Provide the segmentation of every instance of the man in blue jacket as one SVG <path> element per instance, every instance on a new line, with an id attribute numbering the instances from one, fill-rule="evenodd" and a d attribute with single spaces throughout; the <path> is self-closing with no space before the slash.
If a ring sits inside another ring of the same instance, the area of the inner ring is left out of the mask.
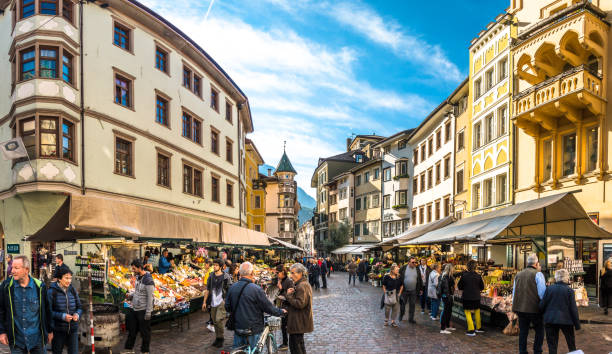
<path id="1" fill-rule="evenodd" d="M 169 269 L 171 265 L 168 259 L 168 250 L 164 248 L 162 255 L 159 259 L 158 268 L 158 272 L 159 274 L 163 274 L 168 273 Z"/>
<path id="2" fill-rule="evenodd" d="M 245 262 L 240 265 L 239 272 L 241 277 L 239 281 L 233 284 L 229 290 L 225 303 L 225 308 L 228 313 L 233 313 L 235 321 L 234 348 L 246 345 L 254 348 L 258 341 L 264 328 L 264 312 L 276 316 L 282 316 L 287 310 L 276 308 L 267 297 L 265 293 L 261 287 L 253 283 L 253 265 L 249 262 Z"/>
<path id="3" fill-rule="evenodd" d="M 12 276 L 4 281 L 0 286 L 0 343 L 10 346 L 11 353 L 26 354 L 41 354 L 46 353 L 45 344 L 52 341 L 53 335 L 51 329 L 51 314 L 48 306 L 46 285 L 42 282 L 30 276 L 30 262 L 26 256 L 16 256 L 13 261 Z"/>

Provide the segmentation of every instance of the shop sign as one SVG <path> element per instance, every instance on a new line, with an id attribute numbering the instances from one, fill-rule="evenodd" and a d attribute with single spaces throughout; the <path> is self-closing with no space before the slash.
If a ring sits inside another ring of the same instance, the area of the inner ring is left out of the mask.
<path id="1" fill-rule="evenodd" d="M 599 212 L 590 212 L 592 213 L 588 213 L 588 215 L 593 222 L 597 225 L 599 225 Z"/>
<path id="2" fill-rule="evenodd" d="M 12 254 L 19 254 L 20 252 L 20 245 L 18 244 L 7 244 L 7 253 Z"/>

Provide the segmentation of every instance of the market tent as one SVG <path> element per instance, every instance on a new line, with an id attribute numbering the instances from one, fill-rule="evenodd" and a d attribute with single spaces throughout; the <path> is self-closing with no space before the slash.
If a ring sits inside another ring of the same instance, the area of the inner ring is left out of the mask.
<path id="1" fill-rule="evenodd" d="M 108 235 L 137 238 L 141 237 L 167 239 L 190 239 L 197 242 L 219 242 L 219 225 L 199 218 L 112 199 L 77 195 L 72 195 L 69 199 L 49 221 L 46 225 L 33 235 L 28 237 L 28 241 L 65 241 L 92 237 L 92 235 Z"/>
<path id="2" fill-rule="evenodd" d="M 365 245 L 361 244 L 363 245 L 357 245 L 360 246 L 356 248 L 349 251 L 348 253 L 351 254 L 362 254 L 368 251 L 372 248 L 376 247 L 376 244 L 369 244 Z"/>
<path id="3" fill-rule="evenodd" d="M 432 231 L 404 243 L 405 245 L 420 244 L 446 243 L 456 241 L 490 241 L 496 239 L 516 239 L 546 236 L 572 236 L 590 238 L 612 238 L 612 234 L 594 224 L 572 193 L 562 193 L 520 203 L 501 209 L 463 219 L 437 230 Z"/>
<path id="4" fill-rule="evenodd" d="M 454 219 L 451 215 L 444 218 L 424 225 L 411 227 L 407 230 L 399 235 L 395 236 L 377 244 L 376 246 L 386 248 L 385 251 L 404 242 L 408 241 L 425 234 L 429 232 L 440 228 L 446 226 L 454 221 Z"/>
<path id="5" fill-rule="evenodd" d="M 270 244 L 268 237 L 265 233 L 260 232 L 224 222 L 221 225 L 221 243 L 231 245 L 257 246 L 264 247 L 269 246 Z"/>
<path id="6" fill-rule="evenodd" d="M 267 236 L 269 239 L 270 240 L 283 246 L 288 249 L 289 249 L 302 252 L 306 252 L 307 251 L 295 245 L 270 236 Z"/>
<path id="7" fill-rule="evenodd" d="M 343 246 L 332 251 L 331 252 L 331 253 L 336 254 L 350 254 L 352 250 L 362 247 L 359 245 L 348 244 L 348 245 Z"/>

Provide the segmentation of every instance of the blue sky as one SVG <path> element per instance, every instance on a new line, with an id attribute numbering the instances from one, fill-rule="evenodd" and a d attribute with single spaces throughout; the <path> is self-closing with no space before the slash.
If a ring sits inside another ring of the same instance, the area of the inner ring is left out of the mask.
<path id="1" fill-rule="evenodd" d="M 319 158 L 341 153 L 345 150 L 346 140 L 352 133 L 390 135 L 400 130 L 414 127 L 468 75 L 468 43 L 491 21 L 508 6 L 510 0 L 426 1 L 404 0 L 370 1 L 330 0 L 215 0 L 206 18 L 211 0 L 140 0 L 145 4 L 160 13 L 199 43 L 233 78 L 249 98 L 256 132 L 250 135 L 267 164 L 276 166 L 282 153 L 283 141 L 287 140 L 287 153 L 298 173 L 298 184 L 311 195 L 310 178 Z"/>

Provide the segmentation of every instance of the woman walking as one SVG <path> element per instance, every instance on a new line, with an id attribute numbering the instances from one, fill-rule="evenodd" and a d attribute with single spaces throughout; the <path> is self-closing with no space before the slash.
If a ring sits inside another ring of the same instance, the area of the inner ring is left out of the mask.
<path id="1" fill-rule="evenodd" d="M 604 266 L 601 273 L 600 280 L 600 307 L 604 309 L 604 314 L 608 316 L 608 308 L 612 308 L 612 258 L 605 261 Z"/>
<path id="2" fill-rule="evenodd" d="M 391 326 L 396 327 L 400 327 L 396 321 L 400 308 L 399 298 L 403 290 L 403 282 L 399 275 L 399 267 L 395 264 L 393 264 L 388 274 L 385 275 L 382 282 L 382 286 L 384 294 L 385 320 L 383 325 L 388 326 L 390 321 Z"/>
<path id="3" fill-rule="evenodd" d="M 452 274 L 453 270 L 453 265 L 449 263 L 444 266 L 444 270 L 439 280 L 440 282 L 440 287 L 439 297 L 443 304 L 443 311 L 441 317 L 441 334 L 451 334 L 450 330 L 451 331 L 455 330 L 455 328 L 451 326 L 451 319 L 453 303 L 453 295 L 455 287 L 455 281 Z"/>
<path id="4" fill-rule="evenodd" d="M 287 331 L 289 334 L 289 346 L 291 354 L 301 354 L 306 353 L 304 341 L 304 333 L 309 333 L 313 331 L 314 327 L 312 309 L 312 289 L 307 280 L 308 272 L 302 264 L 297 263 L 290 266 L 290 274 L 295 286 L 287 289 L 286 299 L 289 304 L 288 310 Z"/>
<path id="5" fill-rule="evenodd" d="M 437 320 L 438 313 L 440 302 L 440 300 L 437 295 L 437 288 L 440 277 L 441 268 L 439 263 L 434 263 L 431 270 L 428 281 L 427 295 L 430 300 L 431 306 L 431 311 L 430 316 L 431 320 Z"/>
<path id="6" fill-rule="evenodd" d="M 57 272 L 58 280 L 50 285 L 48 292 L 48 297 L 49 305 L 52 315 L 52 328 L 53 332 L 52 347 L 53 354 L 62 354 L 64 347 L 67 347 L 68 354 L 78 354 L 79 320 L 82 313 L 81 303 L 78 294 L 71 284 L 72 278 L 72 272 L 67 268 L 62 268 Z"/>
<path id="7" fill-rule="evenodd" d="M 281 263 L 276 267 L 277 275 L 277 286 L 279 290 L 277 307 L 288 310 L 289 305 L 286 300 L 287 294 L 287 290 L 294 287 L 293 281 L 288 275 L 288 271 Z M 282 344 L 279 348 L 280 351 L 286 351 L 288 348 L 288 343 L 289 343 L 287 331 L 287 316 L 283 316 L 281 324 L 282 340 Z"/>
<path id="8" fill-rule="evenodd" d="M 547 287 L 544 296 L 539 305 L 543 318 L 545 324 L 546 338 L 550 354 L 557 354 L 557 349 L 560 329 L 564 334 L 569 352 L 576 351 L 574 327 L 580 330 L 580 324 L 574 291 L 569 286 L 569 272 L 563 268 L 555 272 L 555 283 Z"/>
<path id="9" fill-rule="evenodd" d="M 475 271 L 477 262 L 474 259 L 467 262 L 467 271 L 463 273 L 457 287 L 462 291 L 462 300 L 468 328 L 466 335 L 471 336 L 475 336 L 477 332 L 481 333 L 485 332 L 481 328 L 480 303 L 480 293 L 484 288 L 484 283 L 482 277 L 477 273 Z M 476 326 L 474 326 L 474 322 L 472 318 L 472 312 L 474 312 Z"/>

